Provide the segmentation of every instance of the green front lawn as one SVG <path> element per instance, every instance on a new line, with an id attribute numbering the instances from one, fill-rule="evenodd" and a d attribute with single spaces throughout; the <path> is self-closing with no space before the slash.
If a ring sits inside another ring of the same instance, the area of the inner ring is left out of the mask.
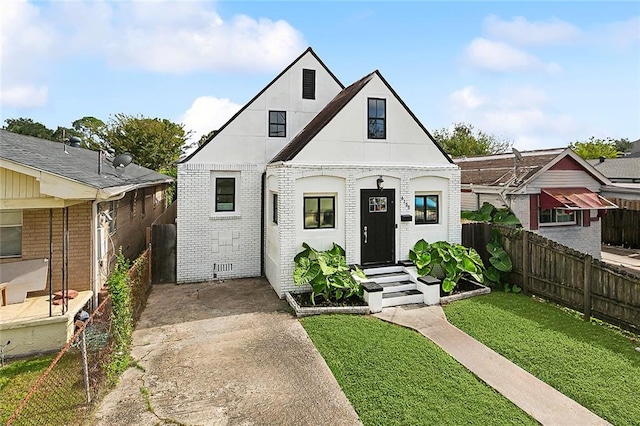
<path id="1" fill-rule="evenodd" d="M 634 350 L 634 346 L 640 346 L 638 341 L 633 342 L 613 329 L 583 321 L 575 315 L 552 304 L 527 296 L 496 292 L 491 294 L 459 301 L 444 307 L 447 318 L 451 323 L 563 393 L 615 425 L 640 425 L 640 353 Z"/>
<path id="2" fill-rule="evenodd" d="M 54 357 L 54 354 L 45 356 L 18 361 L 8 364 L 0 369 L 0 424 L 5 424 L 9 417 L 26 396 L 37 380 L 50 364 Z"/>
<path id="3" fill-rule="evenodd" d="M 325 315 L 301 319 L 302 324 L 331 369 L 338 382 L 365 425 L 479 425 L 496 424 L 505 425 L 538 424 L 533 419 L 491 388 L 487 386 L 428 339 L 413 331 L 369 317 L 338 315 Z M 305 397 L 313 400 L 313 392 Z"/>

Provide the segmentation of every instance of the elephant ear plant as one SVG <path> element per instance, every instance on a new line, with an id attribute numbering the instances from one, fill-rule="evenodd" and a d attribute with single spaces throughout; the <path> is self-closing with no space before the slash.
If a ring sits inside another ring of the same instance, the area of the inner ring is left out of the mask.
<path id="1" fill-rule="evenodd" d="M 308 284 L 312 287 L 311 300 L 315 305 L 315 297 L 321 295 L 325 300 L 337 302 L 345 300 L 353 296 L 363 297 L 363 289 L 361 284 L 354 279 L 353 274 L 366 279 L 365 275 L 357 266 L 353 272 L 346 262 L 345 252 L 343 248 L 334 243 L 332 249 L 325 251 L 317 251 L 306 243 L 302 243 L 304 250 L 294 257 L 295 267 L 293 276 L 295 285 L 299 286 Z"/>
<path id="2" fill-rule="evenodd" d="M 491 265 L 484 272 L 485 278 L 499 286 L 503 286 L 505 292 L 512 292 L 517 293 L 521 291 L 520 287 L 516 285 L 509 285 L 507 282 L 503 281 L 503 275 L 511 272 L 513 267 L 512 262 L 508 254 L 504 249 L 500 239 L 500 234 L 498 230 L 493 229 L 492 234 L 492 240 L 488 243 L 486 247 L 490 255 L 489 261 Z"/>
<path id="3" fill-rule="evenodd" d="M 444 275 L 442 282 L 442 288 L 444 292 L 451 293 L 464 275 L 469 275 L 479 282 L 483 283 L 483 273 L 484 269 L 482 260 L 477 252 L 472 248 L 468 248 L 458 244 L 452 244 L 445 241 L 440 241 L 429 244 L 424 240 L 419 240 L 409 252 L 409 259 L 415 264 L 417 271 L 420 276 L 431 275 L 435 268 L 441 267 Z"/>

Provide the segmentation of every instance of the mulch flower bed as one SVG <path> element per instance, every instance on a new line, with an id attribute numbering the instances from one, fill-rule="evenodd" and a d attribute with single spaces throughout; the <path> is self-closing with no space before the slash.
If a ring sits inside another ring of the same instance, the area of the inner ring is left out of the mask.
<path id="1" fill-rule="evenodd" d="M 315 306 L 311 301 L 311 293 L 301 293 L 297 294 L 290 294 L 301 307 L 342 307 L 363 306 L 367 306 L 367 303 L 363 300 L 356 296 L 353 296 L 347 299 L 338 302 L 324 299 L 323 297 L 319 295 L 315 297 Z"/>

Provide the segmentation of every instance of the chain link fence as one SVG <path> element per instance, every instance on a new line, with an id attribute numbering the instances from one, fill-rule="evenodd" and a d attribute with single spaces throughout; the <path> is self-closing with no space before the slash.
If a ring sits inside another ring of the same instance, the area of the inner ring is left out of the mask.
<path id="1" fill-rule="evenodd" d="M 107 384 L 110 362 L 115 347 L 111 331 L 112 320 L 111 297 L 107 295 L 99 305 L 87 319 L 76 319 L 76 331 L 72 339 L 66 344 L 39 378 L 20 405 L 16 409 L 8 420 L 7 425 L 17 426 L 24 425 L 81 425 L 88 420 L 93 406 L 109 388 Z M 150 291 L 149 252 L 147 249 L 136 261 L 128 272 L 132 294 L 132 309 L 134 318 L 138 320 Z"/>
<path id="2" fill-rule="evenodd" d="M 111 300 L 108 295 L 86 321 L 76 320 L 76 334 L 59 353 L 35 384 L 31 390 L 9 419 L 6 425 L 67 425 L 82 424 L 93 400 L 97 398 L 106 377 L 105 366 L 109 364 L 112 346 L 112 340 L 110 336 L 111 316 Z"/>

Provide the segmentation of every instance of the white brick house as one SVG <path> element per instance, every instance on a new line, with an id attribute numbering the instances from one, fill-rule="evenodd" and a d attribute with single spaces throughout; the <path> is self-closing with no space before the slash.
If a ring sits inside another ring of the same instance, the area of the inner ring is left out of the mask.
<path id="1" fill-rule="evenodd" d="M 514 154 L 502 154 L 480 157 L 463 158 L 455 160 L 462 170 L 462 210 L 476 210 L 486 201 L 498 207 L 508 206 L 519 219 L 524 229 L 531 230 L 547 238 L 599 259 L 601 255 L 601 223 L 599 219 L 607 210 L 618 207 L 599 195 L 602 189 L 611 184 L 610 180 L 570 149 L 566 148 L 533 151 L 517 152 L 518 157 Z"/>
<path id="2" fill-rule="evenodd" d="M 208 142 L 178 166 L 178 282 L 183 282 L 265 275 L 279 296 L 293 289 L 293 259 L 305 242 L 319 249 L 327 249 L 334 241 L 345 248 L 348 262 L 360 264 L 393 264 L 407 258 L 409 249 L 418 239 L 460 241 L 460 170 L 442 150 L 377 70 L 345 88 L 309 48 L 247 104 Z"/>

